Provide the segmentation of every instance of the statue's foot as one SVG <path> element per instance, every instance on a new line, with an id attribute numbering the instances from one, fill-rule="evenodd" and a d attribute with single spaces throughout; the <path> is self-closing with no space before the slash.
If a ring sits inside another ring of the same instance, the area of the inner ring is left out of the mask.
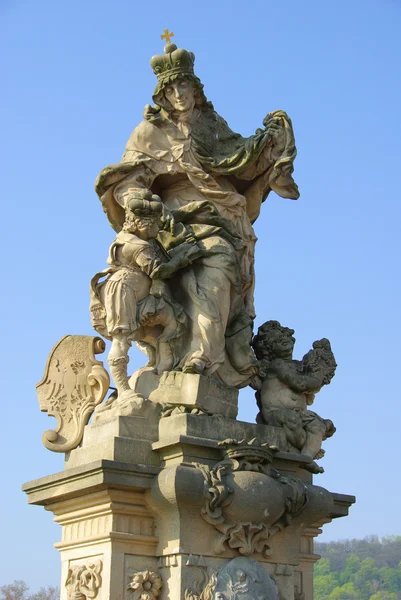
<path id="1" fill-rule="evenodd" d="M 155 367 L 155 372 L 159 375 L 160 375 L 166 371 L 171 371 L 173 367 L 173 361 L 172 357 L 168 357 L 168 358 L 159 361 L 159 362 L 156 369 Z"/>
<path id="2" fill-rule="evenodd" d="M 315 461 L 311 461 L 310 463 L 306 463 L 304 466 L 305 470 L 306 470 L 313 474 L 319 474 L 324 473 L 324 468 L 318 465 Z"/>
<path id="3" fill-rule="evenodd" d="M 172 350 L 167 342 L 163 341 L 163 342 L 159 340 L 159 361 L 156 370 L 158 375 L 160 375 L 166 371 L 171 371 L 173 366 L 174 358 Z"/>
<path id="4" fill-rule="evenodd" d="M 198 359 L 191 359 L 183 368 L 183 372 L 185 373 L 198 374 L 202 374 L 205 368 L 206 364 L 202 360 Z"/>
<path id="5" fill-rule="evenodd" d="M 116 416 L 132 416 L 141 411 L 145 400 L 142 396 L 131 389 L 122 391 L 118 396 L 115 391 L 106 402 L 100 405 L 95 409 L 93 421 L 96 422 Z"/>
<path id="6" fill-rule="evenodd" d="M 125 406 L 129 406 L 133 408 L 141 408 L 143 404 L 144 400 L 143 396 L 137 393 L 133 389 L 128 389 L 120 393 L 117 399 L 117 402 L 120 408 Z"/>
<path id="7" fill-rule="evenodd" d="M 115 390 L 109 397 L 108 399 L 96 407 L 94 413 L 95 415 L 101 413 L 109 411 L 114 407 L 117 400 L 118 395 L 117 394 L 117 390 Z"/>

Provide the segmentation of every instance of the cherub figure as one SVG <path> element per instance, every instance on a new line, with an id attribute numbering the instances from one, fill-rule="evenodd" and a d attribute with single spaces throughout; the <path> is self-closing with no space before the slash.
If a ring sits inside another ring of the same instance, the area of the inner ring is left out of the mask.
<path id="1" fill-rule="evenodd" d="M 129 385 L 127 370 L 129 348 L 134 340 L 147 353 L 150 359 L 149 365 L 153 366 L 158 374 L 173 368 L 177 361 L 174 345 L 186 330 L 186 317 L 182 308 L 171 296 L 166 283 L 161 280 L 171 277 L 173 272 L 191 263 L 191 253 L 180 254 L 169 260 L 155 240 L 161 228 L 161 219 L 163 207 L 159 197 L 147 191 L 132 194 L 127 201 L 123 229 L 117 235 L 110 248 L 107 262 L 110 267 L 94 276 L 91 281 L 91 301 L 90 305 L 92 324 L 95 330 L 112 342 L 108 358 L 111 374 L 117 388 L 119 400 L 123 400 L 135 395 Z"/>
<path id="2" fill-rule="evenodd" d="M 322 441 L 333 435 L 335 431 L 332 421 L 322 418 L 314 412 L 307 409 L 313 402 L 316 394 L 325 385 L 329 384 L 337 367 L 329 342 L 326 338 L 313 342 L 313 348 L 299 361 L 292 358 L 295 341 L 294 330 L 282 326 L 276 321 L 269 321 L 260 327 L 252 343 L 255 353 L 261 364 L 261 372 L 262 380 L 256 395 L 258 406 L 260 410 L 257 420 L 263 423 L 284 428 L 288 442 L 296 449 L 310 457 L 311 461 L 306 468 L 315 473 L 323 472 L 323 468 L 318 466 L 313 460 L 323 456 L 324 452 L 321 448 Z"/>

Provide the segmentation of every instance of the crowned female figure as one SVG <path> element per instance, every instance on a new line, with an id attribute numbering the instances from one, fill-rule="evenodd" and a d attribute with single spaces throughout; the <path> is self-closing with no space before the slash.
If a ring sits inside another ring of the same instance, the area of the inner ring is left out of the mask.
<path id="1" fill-rule="evenodd" d="M 292 176 L 296 148 L 290 119 L 282 110 L 268 114 L 263 123 L 264 127 L 248 138 L 233 132 L 205 96 L 202 83 L 194 72 L 194 54 L 168 42 L 164 54 L 152 57 L 151 66 L 158 80 L 153 96 L 154 106 L 145 106 L 144 119 L 132 133 L 120 163 L 104 168 L 98 177 L 95 187 L 111 225 L 118 233 L 124 224 L 126 204 L 133 195 L 147 190 L 160 196 L 163 206 L 163 230 L 159 232 L 158 241 L 168 256 L 185 251 L 188 246 L 197 247 L 192 263 L 176 271 L 168 281 L 172 295 L 183 308 L 187 317 L 188 335 L 181 341 L 179 368 L 184 371 L 217 377 L 229 386 L 243 387 L 249 383 L 257 371 L 257 362 L 250 347 L 253 320 L 255 316 L 253 300 L 254 284 L 254 250 L 256 239 L 252 224 L 259 215 L 261 204 L 272 189 L 282 197 L 296 199 L 300 195 Z"/>

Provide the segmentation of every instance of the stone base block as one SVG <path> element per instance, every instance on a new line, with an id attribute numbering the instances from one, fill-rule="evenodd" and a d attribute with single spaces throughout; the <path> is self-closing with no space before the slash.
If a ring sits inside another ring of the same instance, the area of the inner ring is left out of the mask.
<path id="1" fill-rule="evenodd" d="M 221 415 L 229 419 L 235 419 L 238 413 L 238 392 L 236 388 L 228 387 L 217 380 L 211 379 L 200 375 L 183 373 L 178 371 L 166 372 L 159 376 L 151 370 L 143 370 L 131 378 L 130 385 L 135 391 L 154 402 L 185 407 L 189 409 L 199 409 L 208 413 Z"/>
<path id="2" fill-rule="evenodd" d="M 312 600 L 313 563 L 319 558 L 313 551 L 313 538 L 321 532 L 320 527 L 334 518 L 345 516 L 355 498 L 332 493 L 312 483 L 312 475 L 305 468 L 311 457 L 289 452 L 283 428 L 236 421 L 238 392 L 198 375 L 169 372 L 160 377 L 145 369 L 132 382 L 132 387 L 146 399 L 134 397 L 131 404 L 111 399 L 95 411 L 92 422 L 86 426 L 81 446 L 66 454 L 64 471 L 24 485 L 30 503 L 40 505 L 53 512 L 62 529 L 61 541 L 57 545 L 62 561 L 61 599 L 90 598 L 97 600 L 192 600 L 235 597 L 230 595 L 234 587 L 243 597 L 271 600 Z"/>
<path id="3" fill-rule="evenodd" d="M 320 525 L 346 515 L 354 498 L 329 492 L 311 485 L 307 486 L 310 506 L 270 540 L 273 553 L 263 556 L 257 547 L 242 558 L 237 549 L 237 543 L 217 552 L 215 548 L 221 533 L 202 514 L 206 500 L 201 472 L 194 465 L 182 464 L 160 470 L 154 467 L 102 460 L 24 484 L 24 491 L 28 494 L 30 503 L 40 505 L 53 512 L 62 529 L 61 541 L 55 545 L 60 550 L 62 563 L 61 600 L 68 600 L 73 597 L 91 597 L 97 600 L 132 600 L 135 589 L 154 590 L 153 600 L 183 600 L 204 597 L 209 586 L 213 583 L 216 597 L 220 590 L 224 595 L 227 585 L 239 583 L 236 576 L 244 577 L 247 585 L 256 579 L 264 583 L 267 600 L 312 600 L 313 563 L 319 558 L 313 551 L 313 538 L 321 532 Z M 235 505 L 242 481 L 230 478 L 231 504 L 223 503 L 223 513 L 228 517 L 231 510 L 255 511 L 258 499 L 251 497 L 248 503 Z M 254 488 L 257 497 L 267 480 L 260 475 L 261 483 Z M 249 598 L 261 597 L 258 590 L 249 589 Z M 271 500 L 271 494 L 265 494 L 266 506 Z M 260 511 L 260 518 L 268 517 L 267 511 Z M 224 476 L 217 486 L 225 485 Z M 288 464 L 290 472 L 295 464 Z M 232 576 L 226 578 L 227 569 Z M 233 471 L 242 477 L 241 471 Z"/>
<path id="4" fill-rule="evenodd" d="M 152 451 L 152 443 L 158 439 L 158 429 L 159 407 L 150 401 L 146 401 L 140 415 L 130 416 L 120 416 L 106 413 L 102 414 L 102 418 L 86 426 L 83 440 L 81 446 L 65 454 L 65 469 L 69 469 L 95 461 L 100 457 L 107 460 L 156 466 L 160 464 L 160 460 L 156 453 Z"/>
<path id="5" fill-rule="evenodd" d="M 219 441 L 229 438 L 240 440 L 256 438 L 261 442 L 265 442 L 276 446 L 282 450 L 286 450 L 287 445 L 284 430 L 278 427 L 248 423 L 246 422 L 226 419 L 220 416 L 204 416 L 189 414 L 177 414 L 167 418 L 161 418 L 159 425 L 159 440 L 161 444 L 177 434 L 210 440 Z"/>

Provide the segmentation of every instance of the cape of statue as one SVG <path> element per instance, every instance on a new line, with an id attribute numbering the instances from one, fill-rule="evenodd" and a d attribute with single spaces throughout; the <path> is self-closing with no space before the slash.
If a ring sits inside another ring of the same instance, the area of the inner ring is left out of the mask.
<path id="1" fill-rule="evenodd" d="M 256 239 L 252 225 L 260 213 L 261 204 L 272 190 L 284 198 L 298 199 L 299 193 L 292 176 L 296 148 L 290 119 L 284 111 L 269 113 L 263 122 L 264 128 L 247 138 L 231 131 L 224 119 L 217 114 L 203 92 L 203 86 L 193 71 L 195 55 L 170 43 L 165 47 L 165 54 L 153 57 L 150 63 L 159 80 L 153 96 L 154 105 L 145 107 L 144 119 L 132 133 L 120 163 L 109 166 L 102 170 L 94 186 L 111 225 L 119 233 L 126 223 L 128 203 L 134 198 L 157 195 L 162 203 L 161 227 L 153 244 L 158 247 L 161 261 L 167 262 L 175 257 L 175 266 L 168 275 L 163 275 L 163 295 L 182 307 L 186 317 L 186 333 L 175 339 L 173 369 L 215 377 L 229 386 L 242 387 L 248 384 L 257 373 L 258 364 L 251 348 L 252 328 L 254 316 L 254 250 Z M 158 340 L 161 334 L 159 323 L 152 328 L 151 320 L 143 324 L 147 331 L 126 332 L 151 356 L 150 366 L 158 367 Z"/>

